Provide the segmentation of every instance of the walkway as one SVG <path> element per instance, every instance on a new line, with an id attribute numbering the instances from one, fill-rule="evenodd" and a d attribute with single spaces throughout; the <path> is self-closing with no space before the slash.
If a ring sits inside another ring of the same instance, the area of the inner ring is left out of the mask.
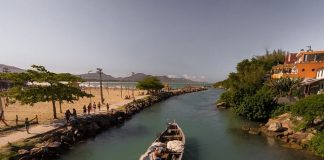
<path id="1" fill-rule="evenodd" d="M 0 137 L 0 147 L 2 147 L 8 144 L 8 143 L 12 143 L 18 141 L 36 136 L 40 134 L 44 134 L 45 133 L 56 129 L 60 127 L 65 125 L 64 121 L 60 119 L 61 120 L 58 120 L 49 125 L 41 124 L 31 127 L 29 131 L 30 131 L 30 134 L 27 133 L 24 129 L 14 132 L 3 137 Z M 110 104 L 109 108 L 112 109 L 116 109 L 119 107 L 129 103 L 133 101 L 132 99 L 128 100 L 124 100 L 123 102 L 121 102 L 114 104 Z M 106 107 L 102 107 L 100 111 L 92 114 L 97 114 L 107 112 L 107 111 Z M 142 96 L 136 98 L 138 99 L 141 99 L 147 97 L 146 95 Z M 82 114 L 78 114 L 81 116 L 82 116 Z"/>

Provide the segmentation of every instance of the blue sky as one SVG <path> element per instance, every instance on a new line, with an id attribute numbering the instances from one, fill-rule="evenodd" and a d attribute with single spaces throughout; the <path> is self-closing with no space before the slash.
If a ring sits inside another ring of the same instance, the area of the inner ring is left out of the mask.
<path id="1" fill-rule="evenodd" d="M 264 53 L 266 49 L 272 50 L 279 48 L 293 52 L 310 45 L 316 50 L 324 50 L 324 0 L 318 0 L 23 0 L 12 0 L 8 1 L 0 0 L 0 63 L 28 69 L 31 64 L 40 64 L 55 72 L 85 73 L 89 70 L 101 67 L 105 73 L 115 76 L 124 76 L 129 75 L 133 72 L 139 72 L 156 75 L 170 75 L 210 81 L 216 81 L 224 79 L 231 72 L 235 70 L 235 64 L 243 59 Z"/>

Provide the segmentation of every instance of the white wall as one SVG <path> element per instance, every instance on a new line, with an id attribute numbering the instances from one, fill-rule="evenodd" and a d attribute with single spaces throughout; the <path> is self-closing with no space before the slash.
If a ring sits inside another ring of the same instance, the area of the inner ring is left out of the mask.
<path id="1" fill-rule="evenodd" d="M 317 74 L 316 79 L 320 79 L 324 78 L 324 69 L 321 69 L 317 71 Z"/>

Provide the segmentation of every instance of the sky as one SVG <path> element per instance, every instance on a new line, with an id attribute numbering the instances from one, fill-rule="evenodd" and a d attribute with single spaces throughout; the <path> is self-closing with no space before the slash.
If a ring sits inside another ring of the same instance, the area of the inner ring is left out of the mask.
<path id="1" fill-rule="evenodd" d="M 168 75 L 172 77 L 184 77 L 196 80 L 212 82 L 225 79 L 228 73 L 235 71 L 236 64 L 241 60 L 265 53 L 265 50 L 282 49 L 292 52 L 296 52 L 310 44 L 314 50 L 324 50 L 324 0 L 0 0 L 0 64 L 5 64 L 27 69 L 33 64 L 42 65 L 53 72 L 68 72 L 76 74 L 86 73 L 90 70 L 94 71 L 98 67 L 102 68 L 104 73 L 115 76 L 129 76 L 132 72 L 156 75 Z"/>

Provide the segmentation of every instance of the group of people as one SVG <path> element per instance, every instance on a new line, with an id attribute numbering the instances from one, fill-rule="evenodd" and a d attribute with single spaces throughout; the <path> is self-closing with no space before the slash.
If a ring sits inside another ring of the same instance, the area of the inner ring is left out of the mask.
<path id="1" fill-rule="evenodd" d="M 90 113 L 93 109 L 94 114 L 96 112 L 97 106 L 99 111 L 101 110 L 101 104 L 102 103 L 98 102 L 98 106 L 94 101 L 93 104 L 91 103 L 88 104 L 88 106 L 84 105 L 83 108 L 83 114 L 88 114 L 86 113 L 90 114 Z M 108 112 L 109 110 L 109 104 L 107 102 L 106 106 Z"/>
<path id="2" fill-rule="evenodd" d="M 76 109 L 74 107 L 71 114 L 71 111 L 68 109 L 67 111 L 66 109 L 65 116 L 67 123 L 71 120 L 78 118 L 77 117 Z"/>

